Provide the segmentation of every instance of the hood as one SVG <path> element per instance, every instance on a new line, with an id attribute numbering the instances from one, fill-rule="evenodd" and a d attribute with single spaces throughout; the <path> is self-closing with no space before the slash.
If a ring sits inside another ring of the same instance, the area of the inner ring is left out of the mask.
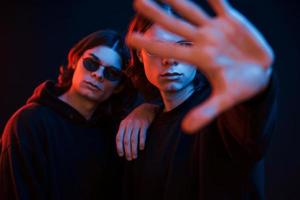
<path id="1" fill-rule="evenodd" d="M 64 91 L 63 91 L 57 87 L 56 88 L 55 82 L 51 81 L 45 81 L 35 88 L 35 89 L 32 95 L 27 101 L 27 103 L 33 103 L 33 102 L 45 105 L 54 101 L 56 102 L 57 99 L 59 95 L 63 94 Z"/>
<path id="2" fill-rule="evenodd" d="M 62 116 L 78 123 L 96 124 L 105 119 L 107 119 L 107 115 L 98 109 L 94 114 L 90 120 L 86 120 L 78 111 L 68 104 L 60 100 L 58 97 L 64 93 L 65 91 L 58 87 L 54 81 L 45 81 L 37 87 L 36 88 L 33 93 L 31 97 L 27 100 L 27 104 L 34 103 L 35 103 L 48 107 L 56 112 Z"/>

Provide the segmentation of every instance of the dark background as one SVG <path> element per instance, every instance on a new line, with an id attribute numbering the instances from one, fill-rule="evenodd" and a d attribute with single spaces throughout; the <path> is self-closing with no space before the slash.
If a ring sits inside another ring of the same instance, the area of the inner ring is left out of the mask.
<path id="1" fill-rule="evenodd" d="M 9 118 L 19 107 L 23 105 L 36 86 L 44 80 L 49 79 L 55 79 L 58 73 L 58 66 L 64 62 L 69 48 L 82 37 L 98 29 L 109 28 L 124 32 L 133 14 L 131 6 L 132 0 L 82 0 L 80 1 L 63 1 L 59 2 L 35 1 L 13 2 L 8 3 L 2 2 L 0 6 L 0 78 L 1 82 L 0 87 L 1 94 L 0 103 L 0 133 Z M 279 101 L 279 112 L 277 129 L 274 135 L 267 157 L 267 189 L 268 199 L 275 200 L 300 200 L 300 138 L 299 121 L 300 108 L 299 103 L 300 97 L 298 88 L 300 71 L 298 61 L 300 57 L 299 47 L 300 21 L 299 15 L 300 3 L 296 0 L 231 0 L 232 4 L 248 17 L 263 33 L 274 48 L 276 55 L 276 60 L 274 67 L 277 72 L 280 86 Z"/>

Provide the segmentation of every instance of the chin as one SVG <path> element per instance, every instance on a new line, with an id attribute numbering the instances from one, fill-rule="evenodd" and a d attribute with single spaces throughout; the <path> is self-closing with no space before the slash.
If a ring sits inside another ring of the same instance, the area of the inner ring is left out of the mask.
<path id="1" fill-rule="evenodd" d="M 101 99 L 103 99 L 102 95 L 96 94 L 90 91 L 82 91 L 81 94 L 81 96 L 88 100 L 89 101 L 96 102 L 100 102 L 105 101 Z"/>
<path id="2" fill-rule="evenodd" d="M 167 92 L 175 92 L 181 89 L 182 89 L 181 85 L 172 83 L 170 84 L 164 85 L 162 89 L 163 90 Z"/>
<path id="3" fill-rule="evenodd" d="M 181 89 L 177 87 L 166 87 L 168 88 L 164 88 L 163 91 L 167 93 L 175 93 L 179 91 Z"/>

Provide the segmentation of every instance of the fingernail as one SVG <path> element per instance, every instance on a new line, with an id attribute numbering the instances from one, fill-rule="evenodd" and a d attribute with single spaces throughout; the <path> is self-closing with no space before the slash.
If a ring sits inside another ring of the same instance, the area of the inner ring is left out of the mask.
<path id="1" fill-rule="evenodd" d="M 119 152 L 118 151 L 118 155 L 121 157 L 123 157 L 123 153 Z"/>

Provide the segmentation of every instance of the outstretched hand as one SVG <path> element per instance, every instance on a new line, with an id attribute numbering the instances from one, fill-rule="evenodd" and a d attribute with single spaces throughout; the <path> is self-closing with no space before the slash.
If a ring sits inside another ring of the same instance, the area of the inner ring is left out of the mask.
<path id="1" fill-rule="evenodd" d="M 240 13 L 235 9 L 225 0 L 207 0 L 217 15 L 213 17 L 210 16 L 198 6 L 192 2 L 187 0 L 164 0 L 188 21 L 179 19 L 164 12 L 157 4 L 150 0 L 136 0 L 134 4 L 136 11 L 143 15 L 169 31 L 181 36 L 192 42 L 193 46 L 181 46 L 164 41 L 151 40 L 138 33 L 134 33 L 127 36 L 127 42 L 129 45 L 139 49 L 143 48 L 150 52 L 165 58 L 172 58 L 193 64 L 206 76 L 212 87 L 212 92 L 210 97 L 202 104 L 190 111 L 183 120 L 183 129 L 191 134 L 207 124 L 218 115 L 233 106 L 260 93 L 268 85 L 271 73 L 271 65 L 274 59 L 274 55 L 272 49 L 258 30 Z"/>

